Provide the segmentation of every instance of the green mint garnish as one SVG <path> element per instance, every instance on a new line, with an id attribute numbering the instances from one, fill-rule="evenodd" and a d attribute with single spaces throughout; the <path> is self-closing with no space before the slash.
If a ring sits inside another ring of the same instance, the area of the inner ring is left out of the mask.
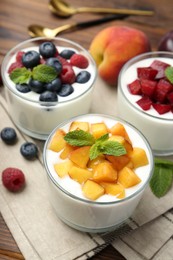
<path id="1" fill-rule="evenodd" d="M 165 74 L 168 80 L 173 84 L 173 67 L 170 66 L 165 69 Z"/>
<path id="2" fill-rule="evenodd" d="M 18 84 L 22 84 L 27 83 L 32 74 L 31 71 L 30 71 L 24 67 L 20 68 L 17 68 L 11 72 L 10 77 L 10 78 L 14 83 Z"/>
<path id="3" fill-rule="evenodd" d="M 28 83 L 28 82 L 31 77 L 35 80 L 37 80 L 44 83 L 48 83 L 55 79 L 57 76 L 57 74 L 55 68 L 52 67 L 44 64 L 39 64 L 41 65 L 36 66 L 32 71 L 24 67 L 20 68 L 17 68 L 10 73 L 10 78 L 15 84 L 19 84 Z"/>
<path id="4" fill-rule="evenodd" d="M 150 187 L 155 196 L 156 196 L 159 198 L 163 196 L 168 192 L 171 187 L 173 180 L 173 162 L 168 160 L 155 158 L 155 163 L 154 172 L 152 177 L 150 181 Z"/>
<path id="5" fill-rule="evenodd" d="M 97 139 L 94 138 L 92 134 L 89 133 L 82 130 L 75 130 L 66 134 L 64 138 L 68 143 L 74 146 L 91 146 L 90 153 L 90 159 L 92 160 L 99 156 L 100 154 L 104 154 L 118 156 L 125 154 L 126 154 L 126 150 L 123 145 L 115 141 L 110 141 L 108 140 L 109 136 L 109 134 L 106 134 Z"/>
<path id="6" fill-rule="evenodd" d="M 32 72 L 32 76 L 34 80 L 37 80 L 42 82 L 45 83 L 51 82 L 53 80 L 57 77 L 57 73 L 55 69 L 55 68 L 52 67 L 44 64 L 40 64 L 42 65 L 39 65 L 35 67 L 34 68 Z"/>

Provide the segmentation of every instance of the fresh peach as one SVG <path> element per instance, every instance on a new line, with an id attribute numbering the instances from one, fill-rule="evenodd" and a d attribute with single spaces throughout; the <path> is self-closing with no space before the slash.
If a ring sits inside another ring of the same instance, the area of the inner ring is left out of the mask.
<path id="1" fill-rule="evenodd" d="M 111 26 L 113 27 L 108 27 L 100 31 L 93 39 L 89 48 L 90 52 L 94 59 L 96 63 L 98 68 L 98 72 L 101 78 L 109 84 L 115 86 L 118 78 L 118 75 L 122 67 L 127 61 L 135 56 L 140 54 L 151 50 L 149 40 L 146 34 L 142 31 L 131 27 L 123 26 Z"/>

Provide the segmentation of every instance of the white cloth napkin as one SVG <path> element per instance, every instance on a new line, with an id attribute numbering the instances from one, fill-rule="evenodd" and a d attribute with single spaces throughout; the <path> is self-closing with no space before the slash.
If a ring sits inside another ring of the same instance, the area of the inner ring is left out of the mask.
<path id="1" fill-rule="evenodd" d="M 25 174 L 27 183 L 26 187 L 21 193 L 15 194 L 8 192 L 0 181 L 0 210 L 18 245 L 26 260 L 35 260 L 39 259 L 46 260 L 58 260 L 87 259 L 95 254 L 115 238 L 130 231 L 134 232 L 113 241 L 113 245 L 126 257 L 131 254 L 129 248 L 131 248 L 130 241 L 127 247 L 125 239 L 130 239 L 131 234 L 135 237 L 135 230 L 143 232 L 143 239 L 147 240 L 144 236 L 148 234 L 145 229 L 152 221 L 169 210 L 173 207 L 173 189 L 164 197 L 158 200 L 152 193 L 148 187 L 143 198 L 137 209 L 131 219 L 128 225 L 114 232 L 99 235 L 97 234 L 83 233 L 75 230 L 69 227 L 60 221 L 56 215 L 49 202 L 48 197 L 46 175 L 42 163 L 42 152 L 40 147 L 40 159 L 31 162 L 24 159 L 20 153 L 20 148 L 21 144 L 30 139 L 21 133 L 16 129 L 18 137 L 18 143 L 12 146 L 7 146 L 0 139 L 1 171 L 8 167 L 16 167 L 21 169 Z M 116 115 L 116 94 L 115 90 L 99 83 L 94 92 L 91 112 L 103 113 L 107 114 Z M 1 129 L 7 126 L 11 126 L 15 128 L 8 114 L 7 110 L 6 103 L 2 97 L 0 97 L 0 115 Z M 142 228 L 144 224 L 144 233 Z M 125 246 L 127 250 L 123 250 Z M 134 248 L 135 252 L 138 250 Z"/>

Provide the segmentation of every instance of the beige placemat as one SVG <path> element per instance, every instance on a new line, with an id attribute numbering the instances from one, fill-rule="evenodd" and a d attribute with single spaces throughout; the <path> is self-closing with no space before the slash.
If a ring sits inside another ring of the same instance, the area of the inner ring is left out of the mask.
<path id="1" fill-rule="evenodd" d="M 7 146 L 0 139 L 0 151 L 1 159 L 0 168 L 1 172 L 5 167 L 17 167 L 23 170 L 26 176 L 27 185 L 24 191 L 18 194 L 14 194 L 7 191 L 0 181 L 0 210 L 26 260 L 34 259 L 51 260 L 86 259 L 90 257 L 116 237 L 135 229 L 136 229 L 159 216 L 173 207 L 172 189 L 167 195 L 161 199 L 154 198 L 149 188 L 146 192 L 143 198 L 131 220 L 125 227 L 114 232 L 100 235 L 83 233 L 75 230 L 62 223 L 57 217 L 48 201 L 47 186 L 46 178 L 42 163 L 42 156 L 40 150 L 40 160 L 36 160 L 31 162 L 24 159 L 19 152 L 21 144 L 30 138 L 23 135 L 16 129 L 18 136 L 18 142 L 13 146 Z M 116 100 L 114 94 L 115 90 L 98 85 L 93 97 L 92 112 L 114 114 L 114 108 L 116 111 Z M 6 108 L 6 104 L 1 96 L 0 99 L 0 116 L 1 128 L 8 126 L 14 126 L 9 117 Z"/>

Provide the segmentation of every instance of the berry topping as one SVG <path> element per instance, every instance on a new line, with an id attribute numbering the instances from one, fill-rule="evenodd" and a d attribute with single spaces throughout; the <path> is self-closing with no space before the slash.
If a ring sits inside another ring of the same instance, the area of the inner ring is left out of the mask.
<path id="1" fill-rule="evenodd" d="M 62 83 L 73 84 L 75 82 L 76 78 L 75 72 L 74 71 L 71 65 L 64 65 L 62 69 L 62 71 L 60 75 L 60 80 L 61 78 Z"/>
<path id="2" fill-rule="evenodd" d="M 33 143 L 29 142 L 27 142 L 23 144 L 20 149 L 21 154 L 27 159 L 30 160 L 34 159 L 38 157 L 38 150 L 37 146 Z"/>
<path id="3" fill-rule="evenodd" d="M 19 51 L 16 56 L 16 61 L 22 63 L 22 58 L 25 53 L 26 52 L 20 51 Z"/>
<path id="4" fill-rule="evenodd" d="M 61 88 L 61 82 L 60 78 L 58 78 L 54 79 L 52 82 L 45 84 L 46 91 L 47 90 L 54 92 L 58 92 Z"/>
<path id="5" fill-rule="evenodd" d="M 38 52 L 34 51 L 29 51 L 25 53 L 24 53 L 22 57 L 22 61 L 23 65 L 27 68 L 32 68 L 38 65 L 39 63 L 40 65 L 40 56 Z"/>
<path id="6" fill-rule="evenodd" d="M 70 95 L 72 92 L 73 94 L 74 88 L 69 84 L 63 84 L 61 89 L 58 93 L 58 95 L 64 97 Z"/>
<path id="7" fill-rule="evenodd" d="M 49 58 L 55 56 L 55 55 L 57 51 L 55 45 L 51 42 L 43 42 L 39 47 L 39 51 L 41 55 L 45 58 Z"/>
<path id="8" fill-rule="evenodd" d="M 63 50 L 61 53 L 60 51 L 60 56 L 66 59 L 70 59 L 71 58 L 74 53 L 75 55 L 75 51 L 68 49 Z"/>
<path id="9" fill-rule="evenodd" d="M 141 68 L 137 68 L 137 72 L 138 78 L 141 78 L 150 80 L 154 80 L 156 75 L 157 75 L 158 71 L 157 70 L 150 67 L 145 67 Z"/>
<path id="10" fill-rule="evenodd" d="M 84 83 L 88 82 L 91 76 L 91 74 L 87 71 L 81 71 L 76 77 L 76 82 L 79 83 L 83 84 Z"/>
<path id="11" fill-rule="evenodd" d="M 24 188 L 25 184 L 25 177 L 23 172 L 19 169 L 15 168 L 9 168 L 11 167 L 7 168 L 2 172 L 2 180 L 3 184 L 8 190 L 13 192 L 17 192 L 23 188 Z"/>
<path id="12" fill-rule="evenodd" d="M 44 83 L 40 81 L 36 80 L 35 80 L 31 78 L 29 82 L 29 86 L 31 90 L 37 93 L 42 93 L 44 89 Z"/>
<path id="13" fill-rule="evenodd" d="M 88 67 L 89 63 L 87 58 L 84 56 L 80 54 L 74 54 L 70 59 L 70 63 L 72 66 L 76 66 L 76 67 L 84 69 Z"/>
<path id="14" fill-rule="evenodd" d="M 40 96 L 39 100 L 45 102 L 57 102 L 58 100 L 57 94 L 54 92 L 48 91 L 48 90 L 40 94 Z"/>
<path id="15" fill-rule="evenodd" d="M 13 62 L 10 66 L 8 70 L 9 75 L 13 70 L 14 70 L 18 68 L 22 68 L 23 66 L 24 65 L 20 62 L 16 61 L 17 62 Z"/>
<path id="16" fill-rule="evenodd" d="M 28 84 L 16 84 L 16 88 L 19 92 L 23 93 L 27 93 L 31 91 L 31 89 Z"/>
<path id="17" fill-rule="evenodd" d="M 145 109 L 145 111 L 150 109 L 152 104 L 152 102 L 149 97 L 145 96 L 146 97 L 143 97 L 137 101 L 137 103 L 144 111 Z"/>
<path id="18" fill-rule="evenodd" d="M 139 80 L 140 79 L 137 79 L 135 80 L 129 84 L 128 85 L 129 90 L 131 94 L 136 95 L 140 95 L 142 93 L 141 90 L 141 84 Z"/>
<path id="19" fill-rule="evenodd" d="M 15 129 L 14 129 L 10 127 L 8 127 L 4 128 L 1 132 L 1 137 L 3 141 L 7 144 L 13 144 L 15 143 L 17 139 L 17 135 Z"/>
<path id="20" fill-rule="evenodd" d="M 46 64 L 55 68 L 58 75 L 61 73 L 62 69 L 62 65 L 58 59 L 59 58 L 49 58 L 48 60 L 47 58 Z"/>
<path id="21" fill-rule="evenodd" d="M 150 66 L 152 66 L 150 67 L 158 71 L 157 76 L 156 74 L 156 79 L 159 79 L 164 77 L 165 75 L 165 70 L 169 65 L 170 67 L 170 65 L 164 62 L 158 60 L 154 60 Z"/>

